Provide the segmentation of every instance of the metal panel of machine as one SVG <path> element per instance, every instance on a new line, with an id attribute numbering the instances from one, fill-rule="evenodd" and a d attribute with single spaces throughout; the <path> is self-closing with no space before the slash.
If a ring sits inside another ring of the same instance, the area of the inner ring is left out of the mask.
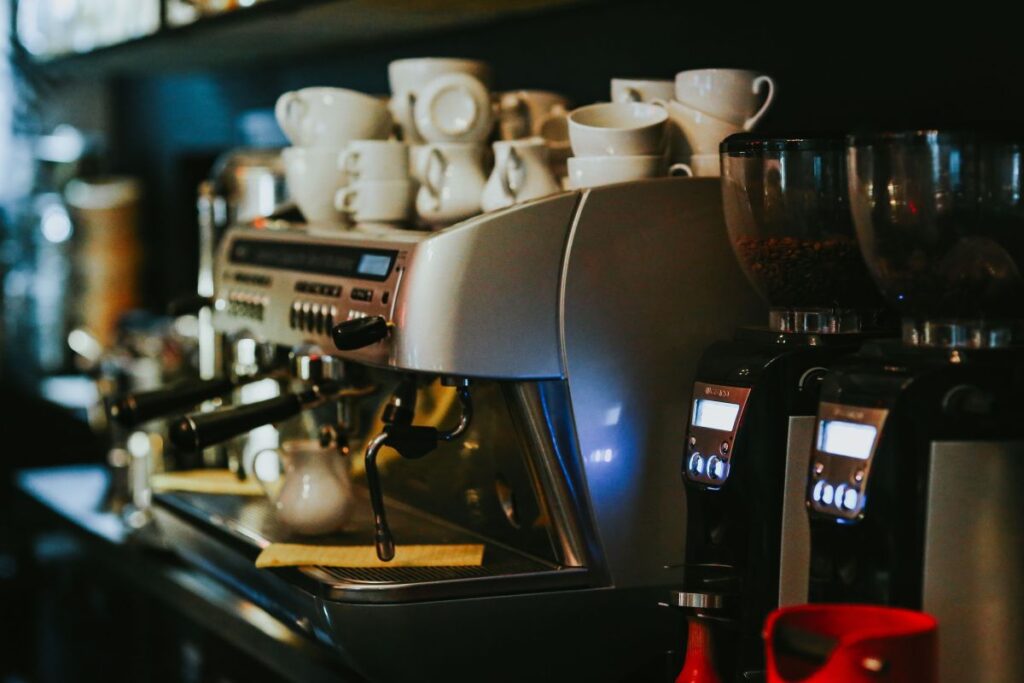
<path id="1" fill-rule="evenodd" d="M 1024 680 L 1024 614 L 1019 607 L 1024 601 L 1024 495 L 1024 442 L 936 442 L 932 444 L 927 507 L 923 608 L 939 620 L 940 682 L 971 681 L 978 683 L 1000 683 Z"/>
<path id="2" fill-rule="evenodd" d="M 396 307 L 393 365 L 406 369 L 433 373 L 477 377 L 536 379 L 561 377 L 563 373 L 558 350 L 558 292 L 564 246 L 579 196 L 575 192 L 486 215 L 429 237 L 418 246 L 408 267 Z"/>
<path id="3" fill-rule="evenodd" d="M 808 591 L 810 560 L 810 529 L 805 500 L 805 493 L 816 419 L 812 416 L 790 417 L 785 478 L 785 486 L 780 550 L 779 607 L 807 603 Z"/>
<path id="4" fill-rule="evenodd" d="M 719 180 L 670 178 L 592 189 L 585 195 L 568 248 L 562 291 L 562 338 L 570 395 L 592 505 L 612 582 L 618 586 L 662 584 L 680 580 L 685 544 L 685 501 L 680 469 L 696 365 L 703 350 L 714 340 L 730 336 L 737 326 L 764 320 L 765 309 L 741 273 L 726 237 Z"/>

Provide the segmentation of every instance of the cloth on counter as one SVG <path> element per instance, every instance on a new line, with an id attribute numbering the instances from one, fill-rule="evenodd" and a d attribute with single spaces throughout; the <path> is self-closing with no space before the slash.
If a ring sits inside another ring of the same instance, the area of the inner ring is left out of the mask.
<path id="1" fill-rule="evenodd" d="M 250 496 L 265 496 L 263 489 L 258 482 L 251 478 L 242 480 L 234 473 L 226 469 L 199 469 L 155 474 L 151 475 L 151 485 L 154 491 L 163 492 L 185 492 L 211 494 Z"/>
<path id="2" fill-rule="evenodd" d="M 480 566 L 483 560 L 484 544 L 474 544 L 397 545 L 394 559 L 388 562 L 379 561 L 374 546 L 325 546 L 279 543 L 272 543 L 263 549 L 256 561 L 257 568 L 304 566 L 346 567 L 351 568 Z"/>

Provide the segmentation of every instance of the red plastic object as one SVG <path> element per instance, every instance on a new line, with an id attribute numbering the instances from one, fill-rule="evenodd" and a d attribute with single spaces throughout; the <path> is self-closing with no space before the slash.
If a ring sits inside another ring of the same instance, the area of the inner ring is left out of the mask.
<path id="1" fill-rule="evenodd" d="M 688 620 L 688 634 L 686 654 L 684 664 L 674 683 L 722 683 L 715 670 L 713 662 L 713 645 L 711 627 L 706 621 L 691 616 Z"/>
<path id="2" fill-rule="evenodd" d="M 768 616 L 765 627 L 767 681 L 773 683 L 937 683 L 937 622 L 931 615 L 908 610 L 864 605 L 831 605 L 823 604 L 781 608 Z M 786 634 L 807 634 L 820 647 L 823 642 L 834 646 L 823 661 L 793 653 L 792 649 L 783 650 L 780 639 L 775 637 L 781 629 Z"/>

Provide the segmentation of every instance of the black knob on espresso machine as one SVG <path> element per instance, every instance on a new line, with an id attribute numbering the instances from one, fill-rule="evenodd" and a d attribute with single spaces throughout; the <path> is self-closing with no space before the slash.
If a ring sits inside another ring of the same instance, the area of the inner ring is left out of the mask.
<path id="1" fill-rule="evenodd" d="M 345 321 L 338 324 L 331 331 L 333 341 L 339 350 L 354 350 L 366 347 L 378 342 L 387 337 L 390 327 L 386 319 L 381 316 L 369 316 Z"/>

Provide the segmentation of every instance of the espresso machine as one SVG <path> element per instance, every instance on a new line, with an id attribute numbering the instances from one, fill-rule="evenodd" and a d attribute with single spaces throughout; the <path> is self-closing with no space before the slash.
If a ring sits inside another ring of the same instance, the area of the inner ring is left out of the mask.
<path id="1" fill-rule="evenodd" d="M 338 405 L 335 438 L 357 485 L 359 506 L 344 532 L 317 538 L 295 538 L 280 528 L 266 499 L 165 492 L 154 496 L 156 522 L 173 552 L 216 573 L 280 619 L 334 647 L 357 673 L 371 680 L 644 680 L 651 666 L 663 673 L 666 655 L 681 639 L 673 616 L 657 606 L 659 597 L 682 581 L 685 523 L 678 511 L 683 492 L 674 455 L 687 435 L 678 415 L 686 409 L 699 355 L 713 340 L 763 317 L 765 310 L 743 280 L 727 241 L 718 179 L 665 178 L 565 193 L 480 216 L 435 233 L 391 229 L 368 232 L 269 221 L 262 227 L 233 227 L 222 240 L 214 264 L 213 325 L 224 338 L 246 337 L 312 358 L 333 358 L 331 373 L 289 374 L 290 390 L 264 401 L 190 414 L 172 423 L 171 438 L 180 448 L 199 449 L 271 422 L 285 433 L 318 409 Z M 379 566 L 257 570 L 252 561 L 266 544 L 282 541 L 374 547 Z M 424 567 L 399 563 L 403 544 L 483 544 L 480 566 Z"/>
<path id="2" fill-rule="evenodd" d="M 907 133 L 851 136 L 847 142 L 852 213 L 864 257 L 882 294 L 903 316 L 901 341 L 873 342 L 832 369 L 822 385 L 806 492 L 811 519 L 810 598 L 817 602 L 873 603 L 923 610 L 939 618 L 939 680 L 992 682 L 1024 679 L 1024 582 L 1024 535 L 1018 522 L 1024 514 L 1024 355 L 1020 334 L 1024 310 L 1024 185 L 1021 141 L 969 133 L 918 131 Z"/>

